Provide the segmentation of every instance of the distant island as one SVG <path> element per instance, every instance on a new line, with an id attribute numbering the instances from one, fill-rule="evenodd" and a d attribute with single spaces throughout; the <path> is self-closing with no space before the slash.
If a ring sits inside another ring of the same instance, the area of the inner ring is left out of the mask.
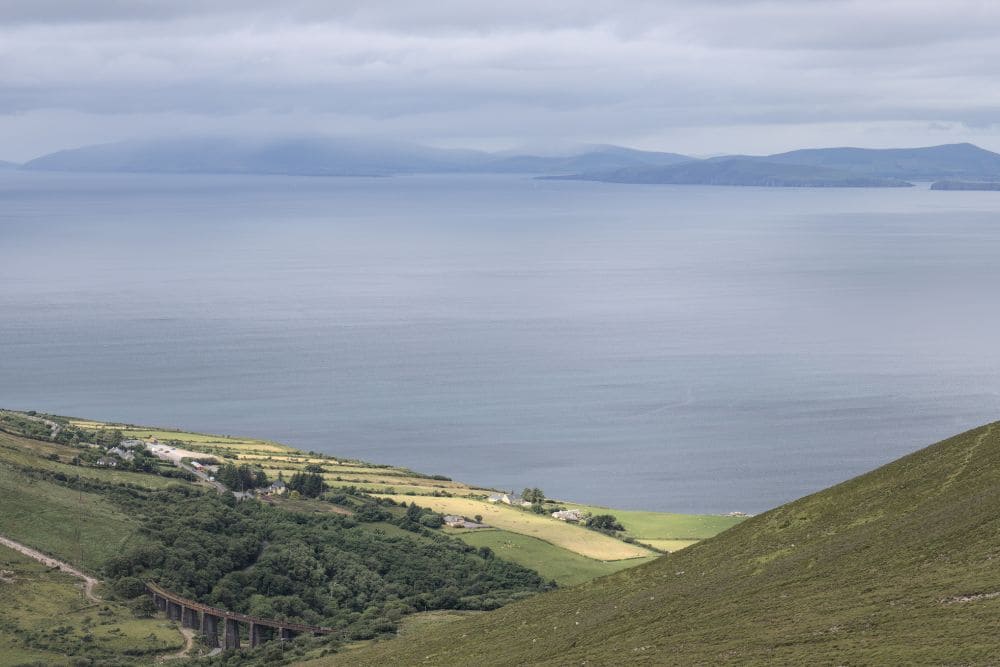
<path id="1" fill-rule="evenodd" d="M 699 161 L 664 167 L 633 167 L 601 173 L 540 177 L 563 180 L 589 180 L 605 182 L 635 184 L 671 184 L 782 187 L 912 187 L 913 183 L 897 178 L 866 175 L 821 166 L 784 164 L 745 158 Z"/>
<path id="2" fill-rule="evenodd" d="M 766 156 L 728 156 L 664 167 L 629 167 L 615 170 L 567 175 L 559 178 L 617 183 L 733 185 L 787 187 L 904 187 L 912 185 L 911 180 L 937 180 L 954 179 L 983 181 L 1000 178 L 1000 155 L 967 143 L 911 149 L 878 149 L 840 148 L 806 149 Z"/>
<path id="3" fill-rule="evenodd" d="M 58 151 L 18 165 L 0 164 L 0 168 L 40 171 L 131 173 L 282 175 L 305 176 L 387 176 L 413 174 L 522 174 L 548 179 L 592 181 L 628 184 L 670 184 L 780 187 L 896 188 L 913 186 L 913 181 L 938 181 L 948 185 L 937 185 L 932 189 L 995 189 L 988 184 L 1000 181 L 1000 155 L 967 143 L 917 148 L 881 149 L 847 148 L 813 148 L 763 156 L 733 155 L 703 159 L 671 152 L 646 151 L 610 145 L 587 146 L 561 156 L 490 152 L 466 149 L 443 149 L 398 141 L 304 136 L 285 138 L 181 137 L 103 144 Z"/>
<path id="4" fill-rule="evenodd" d="M 930 190 L 967 191 L 1000 191 L 1000 182 L 994 181 L 979 182 L 975 181 L 953 181 L 946 180 L 934 182 L 931 186 Z"/>

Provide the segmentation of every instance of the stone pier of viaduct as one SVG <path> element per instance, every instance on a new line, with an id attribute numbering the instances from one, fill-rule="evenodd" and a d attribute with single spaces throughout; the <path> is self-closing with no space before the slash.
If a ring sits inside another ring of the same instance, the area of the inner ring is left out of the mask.
<path id="1" fill-rule="evenodd" d="M 180 621 L 183 626 L 201 631 L 208 646 L 215 648 L 236 649 L 240 648 L 240 624 L 248 626 L 247 638 L 251 647 L 256 647 L 265 641 L 273 639 L 287 640 L 301 633 L 326 634 L 333 632 L 332 628 L 306 625 L 282 620 L 262 618 L 218 609 L 176 595 L 152 583 L 145 584 L 158 610 L 165 612 L 169 619 Z M 220 644 L 220 628 L 222 632 L 222 641 Z"/>

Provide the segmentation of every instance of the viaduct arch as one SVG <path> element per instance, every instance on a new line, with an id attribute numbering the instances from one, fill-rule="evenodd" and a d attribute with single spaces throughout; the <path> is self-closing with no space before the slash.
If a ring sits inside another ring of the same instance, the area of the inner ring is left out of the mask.
<path id="1" fill-rule="evenodd" d="M 307 633 L 316 634 L 329 634 L 334 632 L 333 628 L 307 625 L 281 620 L 264 618 L 222 610 L 178 596 L 151 582 L 147 582 L 146 587 L 152 596 L 154 603 L 159 610 L 165 612 L 169 619 L 181 621 L 182 626 L 198 630 L 204 635 L 207 645 L 214 648 L 236 649 L 240 648 L 240 624 L 247 624 L 250 647 L 256 647 L 268 639 L 267 634 L 276 635 L 271 637 L 281 640 L 288 640 L 299 634 Z M 220 645 L 219 629 L 221 623 L 223 630 L 223 640 Z"/>

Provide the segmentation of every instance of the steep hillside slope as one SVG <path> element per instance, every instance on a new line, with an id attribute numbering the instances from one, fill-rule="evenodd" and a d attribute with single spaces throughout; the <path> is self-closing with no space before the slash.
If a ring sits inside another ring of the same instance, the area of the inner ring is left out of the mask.
<path id="1" fill-rule="evenodd" d="M 399 640 L 388 640 L 313 664 L 383 665 L 388 664 L 479 665 L 744 664 L 995 664 L 1000 644 L 1000 423 L 955 436 L 855 479 L 760 515 L 718 536 L 651 563 L 574 588 L 547 593 L 495 611 Z"/>

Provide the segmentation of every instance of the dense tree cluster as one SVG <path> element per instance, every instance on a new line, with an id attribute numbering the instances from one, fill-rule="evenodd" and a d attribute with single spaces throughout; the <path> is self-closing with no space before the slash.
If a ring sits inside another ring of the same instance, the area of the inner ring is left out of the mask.
<path id="1" fill-rule="evenodd" d="M 532 488 L 525 488 L 522 492 L 521 496 L 522 500 L 535 504 L 539 504 L 545 501 L 546 497 L 542 489 L 536 487 Z"/>
<path id="2" fill-rule="evenodd" d="M 0 413 L 0 429 L 13 433 L 36 439 L 49 440 L 51 433 L 49 426 L 42 422 L 38 421 L 13 413 Z"/>
<path id="3" fill-rule="evenodd" d="M 409 505 L 404 516 L 396 522 L 398 526 L 405 529 L 418 532 L 421 527 L 432 528 L 439 528 L 444 525 L 443 515 L 434 512 L 428 508 L 424 508 L 414 503 Z"/>
<path id="4" fill-rule="evenodd" d="M 624 526 L 619 522 L 615 516 L 608 514 L 601 514 L 590 517 L 586 522 L 587 527 L 604 532 L 617 532 L 625 530 Z"/>
<path id="5" fill-rule="evenodd" d="M 286 484 L 288 489 L 292 491 L 298 491 L 301 495 L 314 498 L 320 496 L 327 488 L 322 475 L 315 472 L 297 472 L 292 475 L 290 479 Z"/>
<path id="6" fill-rule="evenodd" d="M 128 597 L 140 590 L 142 580 L 154 580 L 172 591 L 230 610 L 340 628 L 350 637 L 363 638 L 391 631 L 404 613 L 437 609 L 490 609 L 547 587 L 536 573 L 428 529 L 427 525 L 439 524 L 441 516 L 412 504 L 395 523 L 413 532 L 402 534 L 346 516 L 302 514 L 256 502 L 237 503 L 231 496 L 206 495 L 181 487 L 126 497 L 131 515 L 142 517 L 143 541 L 106 563 L 106 573 L 121 596 Z M 386 511 L 370 502 L 372 517 L 384 518 Z"/>
<path id="7" fill-rule="evenodd" d="M 227 463 L 219 468 L 215 476 L 217 480 L 233 491 L 248 491 L 255 488 L 264 487 L 270 483 L 264 471 L 244 464 L 238 466 L 232 463 Z"/>

